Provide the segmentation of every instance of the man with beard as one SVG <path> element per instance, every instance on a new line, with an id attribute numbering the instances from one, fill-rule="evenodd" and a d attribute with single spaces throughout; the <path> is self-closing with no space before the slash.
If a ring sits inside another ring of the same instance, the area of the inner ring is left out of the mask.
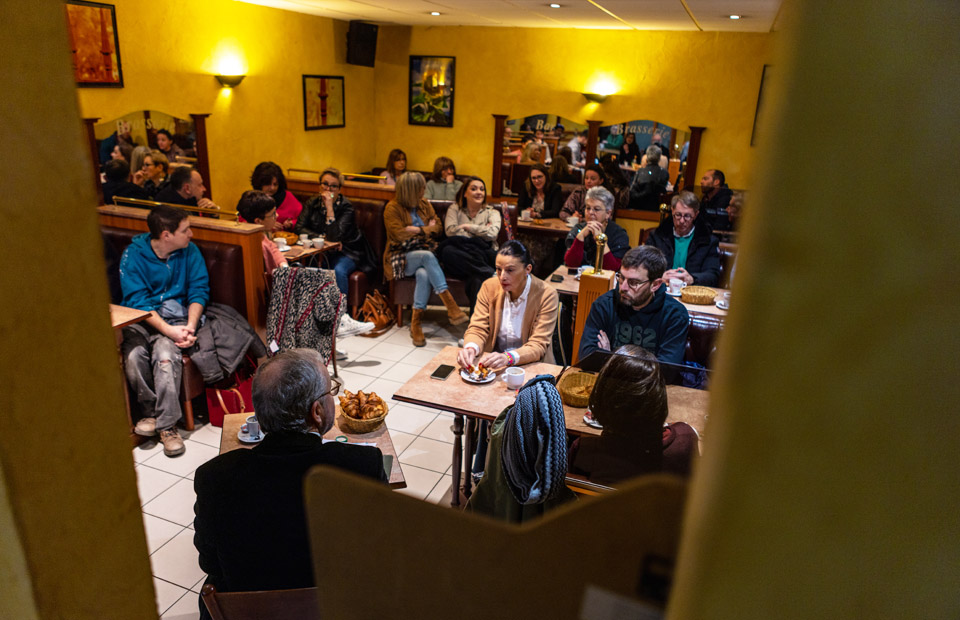
<path id="1" fill-rule="evenodd" d="M 679 364 L 683 361 L 689 318 L 688 312 L 680 302 L 666 295 L 662 277 L 667 267 L 666 258 L 660 250 L 651 246 L 640 246 L 625 252 L 617 277 L 617 288 L 602 295 L 592 305 L 580 340 L 579 360 L 598 350 L 613 351 L 626 344 L 638 345 L 655 355 L 660 362 Z"/>
<path id="2" fill-rule="evenodd" d="M 707 224 L 714 230 L 731 230 L 730 221 L 725 210 L 733 195 L 732 191 L 726 187 L 724 172 L 714 169 L 706 171 L 701 179 L 701 188 L 700 209 Z"/>

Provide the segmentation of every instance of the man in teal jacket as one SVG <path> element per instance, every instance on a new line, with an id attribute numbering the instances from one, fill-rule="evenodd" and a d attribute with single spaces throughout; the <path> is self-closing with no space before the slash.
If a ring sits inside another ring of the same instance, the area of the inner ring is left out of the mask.
<path id="1" fill-rule="evenodd" d="M 198 248 L 191 243 L 192 233 L 187 213 L 171 207 L 159 206 L 151 210 L 147 220 L 150 232 L 136 236 L 123 254 L 120 265 L 120 276 L 124 306 L 152 312 L 143 323 L 124 328 L 123 357 L 126 377 L 141 406 L 144 417 L 136 424 L 135 433 L 146 436 L 159 435 L 167 457 L 183 454 L 185 447 L 175 426 L 182 415 L 179 398 L 182 369 L 182 351 L 193 347 L 196 342 L 196 333 L 209 297 L 209 284 L 206 266 Z"/>

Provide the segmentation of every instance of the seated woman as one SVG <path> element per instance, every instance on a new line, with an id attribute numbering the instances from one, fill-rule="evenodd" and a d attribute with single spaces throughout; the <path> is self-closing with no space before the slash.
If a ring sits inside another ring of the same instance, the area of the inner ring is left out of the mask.
<path id="1" fill-rule="evenodd" d="M 335 273 L 338 287 L 343 294 L 348 294 L 350 274 L 355 271 L 373 271 L 377 259 L 371 247 L 357 226 L 355 211 L 349 199 L 341 194 L 343 178 L 339 170 L 335 168 L 326 168 L 319 176 L 321 193 L 307 201 L 302 210 L 293 229 L 296 234 L 308 234 L 311 238 L 322 234 L 329 242 L 339 242 L 343 245 L 340 251 L 325 254 L 325 258 Z"/>
<path id="2" fill-rule="evenodd" d="M 484 282 L 478 296 L 476 307 L 464 337 L 464 346 L 458 354 L 458 363 L 465 369 L 473 366 L 478 362 L 495 371 L 514 365 L 521 365 L 541 361 L 554 363 L 551 342 L 560 302 L 556 290 L 531 274 L 533 266 L 528 252 L 520 241 L 512 240 L 504 244 L 496 256 L 496 276 Z"/>
<path id="3" fill-rule="evenodd" d="M 550 177 L 558 183 L 576 183 L 576 177 L 571 173 L 569 163 L 565 156 L 559 154 L 553 158 L 549 168 Z"/>
<path id="4" fill-rule="evenodd" d="M 587 190 L 585 202 L 585 219 L 572 228 L 566 239 L 567 250 L 564 256 L 564 263 L 569 267 L 579 267 L 583 265 L 595 265 L 597 247 L 596 236 L 603 232 L 607 237 L 604 249 L 602 267 L 606 270 L 619 270 L 623 255 L 630 249 L 629 234 L 611 219 L 614 197 L 606 188 L 600 186 Z"/>
<path id="5" fill-rule="evenodd" d="M 416 276 L 413 311 L 410 326 L 411 338 L 415 346 L 425 346 L 425 339 L 421 325 L 422 315 L 428 304 L 432 289 L 444 303 L 451 324 L 458 325 L 468 320 L 449 292 L 445 277 L 433 252 L 435 241 L 441 230 L 435 211 L 428 201 L 424 200 L 425 182 L 421 173 L 412 172 L 401 175 L 396 187 L 396 197 L 387 204 L 384 211 L 384 221 L 387 239 L 387 248 L 383 256 L 384 275 L 389 280 L 399 279 L 405 276 Z"/>
<path id="6" fill-rule="evenodd" d="M 639 148 L 636 142 L 636 133 L 627 133 L 624 137 L 624 142 L 619 148 L 619 161 L 625 165 L 632 165 L 639 162 L 641 155 Z"/>
<path id="7" fill-rule="evenodd" d="M 563 206 L 559 214 L 559 218 L 565 222 L 572 216 L 577 216 L 580 220 L 584 220 L 584 202 L 586 194 L 589 189 L 603 185 L 605 181 L 605 176 L 602 168 L 598 165 L 594 164 L 590 164 L 584 169 L 583 184 L 572 191 Z"/>
<path id="8" fill-rule="evenodd" d="M 442 242 L 438 254 L 447 274 L 465 281 L 471 312 L 475 306 L 478 292 L 483 282 L 494 275 L 494 260 L 501 223 L 501 214 L 485 203 L 486 195 L 484 181 L 477 177 L 469 177 L 456 196 L 456 202 L 447 209 L 444 225 L 446 239 Z"/>
<path id="9" fill-rule="evenodd" d="M 273 232 L 277 227 L 277 209 L 274 199 L 263 191 L 255 190 L 246 190 L 241 197 L 235 209 L 246 222 L 263 225 L 264 229 L 261 241 L 266 273 L 272 273 L 276 268 L 289 266 L 286 259 L 273 241 Z"/>
<path id="10" fill-rule="evenodd" d="M 630 193 L 629 190 L 629 183 L 625 177 L 619 164 L 613 156 L 608 154 L 603 156 L 600 160 L 600 165 L 604 173 L 605 179 L 604 186 L 615 196 L 615 209 L 625 209 L 629 208 Z"/>
<path id="11" fill-rule="evenodd" d="M 540 164 L 540 157 L 541 145 L 531 139 L 524 144 L 518 162 L 521 164 Z"/>
<path id="12" fill-rule="evenodd" d="M 589 409 L 594 419 L 604 427 L 601 436 L 583 436 L 572 444 L 569 455 L 570 473 L 584 476 L 595 483 L 611 485 L 634 476 L 662 471 L 685 476 L 689 475 L 693 461 L 698 455 L 698 437 L 693 427 L 681 422 L 664 426 L 668 414 L 666 388 L 655 355 L 636 345 L 623 345 L 602 367 L 590 396 Z"/>
<path id="13" fill-rule="evenodd" d="M 463 182 L 456 179 L 456 172 L 454 162 L 449 158 L 442 156 L 435 160 L 432 178 L 426 183 L 425 199 L 432 200 L 452 201 L 456 199 Z"/>
<path id="14" fill-rule="evenodd" d="M 576 496 L 565 484 L 567 465 L 565 416 L 561 398 L 554 384 L 555 378 L 550 375 L 540 375 L 527 382 L 519 391 L 514 405 L 505 409 L 493 422 L 490 443 L 489 456 L 483 476 L 465 509 L 517 524 L 540 517 L 546 512 L 567 502 L 576 500 Z"/>
<path id="15" fill-rule="evenodd" d="M 146 157 L 152 153 L 151 149 L 146 146 L 136 146 L 132 151 L 129 161 L 130 169 L 134 176 L 132 180 L 135 183 L 142 184 L 143 180 L 142 178 L 138 178 L 138 174 L 142 169 L 143 163 Z"/>
<path id="16" fill-rule="evenodd" d="M 623 125 L 618 124 L 612 126 L 609 134 L 605 141 L 604 149 L 611 150 L 615 150 L 619 151 L 620 147 L 625 143 L 625 135 L 622 133 Z"/>
<path id="17" fill-rule="evenodd" d="M 551 218 L 558 217 L 561 209 L 562 189 L 550 177 L 548 169 L 543 164 L 535 164 L 530 171 L 529 178 L 525 181 L 518 200 L 518 211 L 530 209 L 533 218 Z"/>
<path id="18" fill-rule="evenodd" d="M 385 178 L 379 180 L 379 184 L 395 186 L 399 178 L 406 170 L 407 161 L 405 153 L 399 149 L 392 149 L 387 160 L 386 168 L 383 173 Z"/>
<path id="19" fill-rule="evenodd" d="M 255 167 L 251 177 L 251 184 L 254 189 L 262 191 L 273 198 L 277 206 L 277 222 L 282 230 L 292 230 L 302 210 L 302 205 L 292 193 L 288 192 L 285 178 L 279 165 L 273 162 L 262 162 Z"/>
<path id="20" fill-rule="evenodd" d="M 158 150 L 154 150 L 144 157 L 140 177 L 143 189 L 152 197 L 156 195 L 165 184 L 169 168 L 169 163 L 165 155 Z M 135 182 L 138 181 L 135 174 Z"/>

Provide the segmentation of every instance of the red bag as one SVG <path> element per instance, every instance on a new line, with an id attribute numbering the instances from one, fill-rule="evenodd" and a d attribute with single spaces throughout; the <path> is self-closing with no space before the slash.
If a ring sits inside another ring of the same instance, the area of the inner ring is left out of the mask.
<path id="1" fill-rule="evenodd" d="M 256 361 L 248 356 L 246 360 L 230 379 L 222 381 L 215 386 L 206 388 L 206 397 L 209 422 L 213 425 L 222 428 L 224 416 L 228 414 L 248 412 L 252 414 L 252 382 L 256 369 Z"/>

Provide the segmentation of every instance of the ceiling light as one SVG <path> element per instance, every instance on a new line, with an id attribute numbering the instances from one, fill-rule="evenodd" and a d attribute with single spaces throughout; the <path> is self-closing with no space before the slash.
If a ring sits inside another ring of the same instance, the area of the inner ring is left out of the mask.
<path id="1" fill-rule="evenodd" d="M 732 14 L 727 17 L 732 20 L 738 20 L 742 18 L 742 15 Z"/>
<path id="2" fill-rule="evenodd" d="M 439 12 L 434 11 L 430 13 L 433 16 L 439 16 L 442 14 Z"/>
<path id="3" fill-rule="evenodd" d="M 561 8 L 561 5 L 556 3 L 552 3 L 548 5 L 551 8 Z"/>

